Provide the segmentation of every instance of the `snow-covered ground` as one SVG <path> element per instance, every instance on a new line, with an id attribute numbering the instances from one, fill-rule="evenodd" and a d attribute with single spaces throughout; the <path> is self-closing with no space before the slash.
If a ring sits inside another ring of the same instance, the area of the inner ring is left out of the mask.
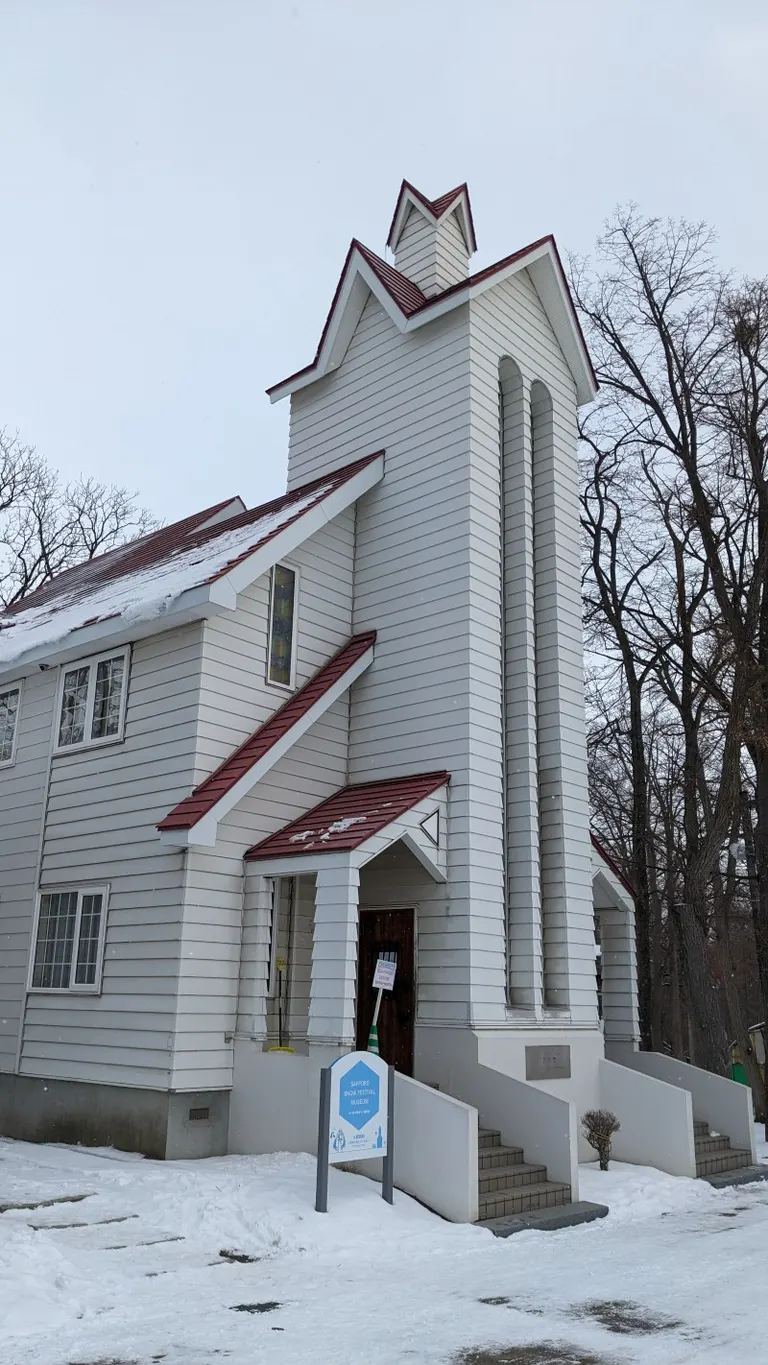
<path id="1" fill-rule="evenodd" d="M 564 1362 L 723 1365 L 765 1365 L 768 1323 L 762 1268 L 768 1236 L 768 1182 L 715 1192 L 703 1182 L 673 1179 L 647 1168 L 616 1165 L 605 1175 L 589 1165 L 582 1170 L 582 1197 L 609 1203 L 612 1213 L 602 1222 L 554 1233 L 525 1232 L 504 1241 L 479 1228 L 448 1225 L 400 1193 L 389 1209 L 370 1180 L 331 1170 L 329 1214 L 314 1214 L 314 1161 L 307 1156 L 240 1157 L 163 1164 L 107 1150 L 34 1145 L 0 1140 L 0 1361 L 4 1365 L 330 1365 L 412 1365 L 465 1358 L 486 1361 Z M 556 1344 L 555 1353 L 492 1354 L 504 1348 Z"/>

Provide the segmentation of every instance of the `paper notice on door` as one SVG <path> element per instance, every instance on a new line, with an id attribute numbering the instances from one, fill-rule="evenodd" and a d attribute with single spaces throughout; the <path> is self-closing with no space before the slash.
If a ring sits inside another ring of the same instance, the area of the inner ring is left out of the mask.
<path id="1" fill-rule="evenodd" d="M 387 990 L 392 990 L 394 986 L 396 971 L 396 962 L 380 957 L 377 961 L 374 974 L 373 985 L 374 989 L 380 988 Z"/>

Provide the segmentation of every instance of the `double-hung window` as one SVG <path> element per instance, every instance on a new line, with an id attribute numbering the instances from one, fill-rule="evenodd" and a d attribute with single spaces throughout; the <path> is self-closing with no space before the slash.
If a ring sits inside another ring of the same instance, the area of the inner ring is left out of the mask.
<path id="1" fill-rule="evenodd" d="M 285 564 L 277 564 L 272 568 L 270 600 L 270 624 L 268 645 L 267 682 L 284 687 L 293 687 L 295 675 L 295 647 L 296 623 L 297 572 Z"/>
<path id="2" fill-rule="evenodd" d="M 0 686 L 0 766 L 9 765 L 14 762 L 21 693 L 21 684 L 16 684 L 10 687 Z"/>
<path id="3" fill-rule="evenodd" d="M 128 649 L 122 649 L 84 662 L 65 667 L 62 680 L 57 722 L 56 749 L 61 750 L 90 745 L 114 742 L 122 737 L 127 689 Z"/>
<path id="4" fill-rule="evenodd" d="M 67 990 L 77 992 L 98 993 L 100 989 L 106 923 L 107 893 L 106 886 L 43 891 L 39 895 L 34 954 L 29 985 L 31 990 Z"/>

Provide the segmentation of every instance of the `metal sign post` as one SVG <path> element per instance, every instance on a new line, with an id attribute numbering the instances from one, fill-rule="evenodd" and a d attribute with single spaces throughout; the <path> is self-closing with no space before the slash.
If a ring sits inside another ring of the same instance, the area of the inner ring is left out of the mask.
<path id="1" fill-rule="evenodd" d="M 318 1126 L 316 1212 L 328 1212 L 328 1164 L 383 1157 L 382 1197 L 392 1205 L 394 1197 L 394 1070 L 371 1052 L 354 1052 L 340 1057 L 320 1073 L 320 1096 Z"/>

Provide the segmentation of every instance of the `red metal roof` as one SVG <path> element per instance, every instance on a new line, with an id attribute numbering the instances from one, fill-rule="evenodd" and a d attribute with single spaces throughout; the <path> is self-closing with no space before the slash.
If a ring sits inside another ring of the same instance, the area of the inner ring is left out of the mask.
<path id="1" fill-rule="evenodd" d="M 404 179 L 401 184 L 387 240 L 387 246 L 391 247 L 395 227 L 403 195 L 407 191 L 423 205 L 435 220 L 439 219 L 442 215 L 461 195 L 465 196 L 468 221 L 472 240 L 468 245 L 471 252 L 477 249 L 471 205 L 467 183 L 465 182 L 435 200 L 431 201 L 411 183 Z"/>
<path id="2" fill-rule="evenodd" d="M 0 613 L 0 627 L 4 619 L 17 617 L 29 609 L 54 605 L 60 597 L 68 603 L 86 600 L 96 589 L 172 559 L 175 554 L 215 543 L 218 537 L 285 510 L 286 516 L 275 529 L 255 540 L 217 572 L 206 578 L 203 565 L 199 583 L 211 582 L 222 576 L 310 509 L 305 504 L 294 516 L 290 515 L 292 503 L 303 503 L 316 488 L 320 502 L 382 453 L 378 451 L 343 467 L 333 473 L 321 476 L 268 503 L 207 526 L 206 521 L 230 504 L 230 499 L 62 572 L 27 597 Z"/>
<path id="3" fill-rule="evenodd" d="M 221 799 L 330 689 L 375 643 L 377 632 L 371 631 L 354 637 L 276 712 L 247 739 L 207 778 L 187 797 L 180 802 L 156 827 L 160 830 L 192 829 Z"/>
<path id="4" fill-rule="evenodd" d="M 317 368 L 325 340 L 333 318 L 353 252 L 357 250 L 367 262 L 406 318 L 410 318 L 494 276 L 547 244 L 551 245 L 566 294 L 570 315 L 583 346 L 588 367 L 596 388 L 597 381 L 582 328 L 575 308 L 554 236 L 548 234 L 489 266 L 459 281 L 434 296 L 427 296 L 408 278 L 354 238 L 351 243 L 323 329 L 313 361 L 267 389 L 266 394 L 271 395 L 286 384 L 309 374 Z"/>
<path id="5" fill-rule="evenodd" d="M 248 850 L 245 857 L 252 861 L 266 858 L 299 856 L 312 852 L 328 853 L 353 850 L 433 792 L 450 782 L 450 774 L 444 771 L 426 773 L 348 786 L 341 789 L 306 814 Z"/>
<path id="6" fill-rule="evenodd" d="M 636 899 L 636 893 L 633 887 L 621 870 L 618 864 L 605 848 L 595 835 L 591 833 L 591 842 L 595 850 L 613 873 L 617 879 L 632 898 Z"/>

